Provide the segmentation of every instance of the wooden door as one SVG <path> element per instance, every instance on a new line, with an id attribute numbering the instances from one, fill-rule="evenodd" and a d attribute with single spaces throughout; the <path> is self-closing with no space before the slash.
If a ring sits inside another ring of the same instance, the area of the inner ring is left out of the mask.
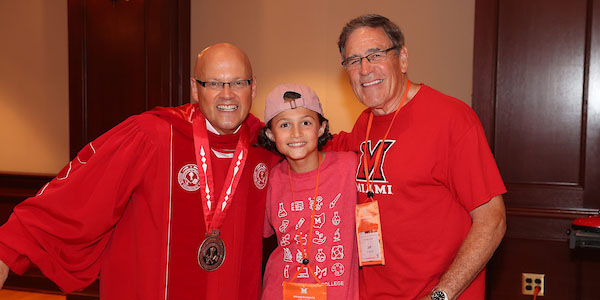
<path id="1" fill-rule="evenodd" d="M 93 1 L 69 0 L 69 76 L 70 98 L 70 153 L 72 158 L 87 143 L 122 121 L 127 117 L 150 109 L 156 106 L 174 106 L 189 101 L 190 4 L 190 0 L 111 0 Z"/>
<path id="2" fill-rule="evenodd" d="M 597 214 L 600 207 L 600 1 L 596 0 L 494 0 L 476 0 L 476 9 L 473 107 L 480 117 L 508 190 L 505 199 L 507 207 L 508 229 L 506 237 L 490 264 L 488 276 L 488 299 L 527 299 L 531 297 L 521 295 L 521 272 L 545 273 L 547 280 L 545 299 L 597 299 L 592 289 L 598 277 L 588 270 L 600 269 L 600 250 L 594 255 L 587 250 L 569 250 L 566 232 L 574 218 Z"/>

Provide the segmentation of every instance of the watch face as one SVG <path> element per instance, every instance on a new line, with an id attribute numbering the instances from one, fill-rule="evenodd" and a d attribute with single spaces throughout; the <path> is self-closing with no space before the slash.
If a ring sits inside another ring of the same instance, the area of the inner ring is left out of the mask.
<path id="1" fill-rule="evenodd" d="M 431 297 L 432 300 L 448 300 L 446 293 L 440 290 L 439 290 L 435 292 L 434 292 Z"/>

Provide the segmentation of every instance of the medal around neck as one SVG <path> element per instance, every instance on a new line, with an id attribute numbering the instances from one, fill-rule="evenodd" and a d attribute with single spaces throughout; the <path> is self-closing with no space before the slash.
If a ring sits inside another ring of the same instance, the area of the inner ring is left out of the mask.
<path id="1" fill-rule="evenodd" d="M 211 160 L 210 157 L 210 149 L 205 119 L 198 110 L 194 115 L 192 123 L 193 131 L 194 146 L 196 157 L 196 162 L 199 169 L 199 182 L 202 198 L 203 215 L 206 228 L 206 237 L 200 246 L 197 257 L 198 263 L 201 268 L 206 271 L 213 271 L 219 268 L 223 264 L 226 254 L 224 241 L 219 237 L 220 233 L 219 229 L 223 223 L 230 207 L 246 162 L 249 144 L 247 129 L 245 125 L 241 126 L 240 133 L 235 152 L 231 161 L 220 196 L 216 199 L 215 195 Z"/>
<path id="2" fill-rule="evenodd" d="M 198 263 L 201 268 L 206 271 L 213 271 L 219 268 L 223 264 L 225 257 L 226 252 L 225 247 L 224 241 L 219 237 L 220 233 L 218 229 L 214 229 L 207 233 L 206 232 L 206 237 L 202 243 L 198 251 Z"/>

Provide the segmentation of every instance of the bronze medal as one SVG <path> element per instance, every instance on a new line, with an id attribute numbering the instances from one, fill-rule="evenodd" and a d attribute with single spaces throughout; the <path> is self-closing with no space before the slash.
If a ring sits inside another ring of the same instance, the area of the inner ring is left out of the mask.
<path id="1" fill-rule="evenodd" d="M 198 257 L 197 257 L 199 266 L 204 270 L 209 271 L 213 271 L 219 268 L 223 264 L 226 254 L 224 241 L 219 237 L 220 233 L 218 229 L 213 229 L 207 234 L 198 251 Z"/>

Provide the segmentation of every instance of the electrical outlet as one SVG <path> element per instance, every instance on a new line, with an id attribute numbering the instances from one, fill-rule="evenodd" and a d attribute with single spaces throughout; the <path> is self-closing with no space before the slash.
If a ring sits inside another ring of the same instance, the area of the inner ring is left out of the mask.
<path id="1" fill-rule="evenodd" d="M 540 287 L 540 292 L 539 290 L 538 296 L 544 296 L 545 286 L 545 274 L 529 273 L 522 273 L 522 294 L 527 295 L 533 295 L 535 287 L 538 286 Z"/>

